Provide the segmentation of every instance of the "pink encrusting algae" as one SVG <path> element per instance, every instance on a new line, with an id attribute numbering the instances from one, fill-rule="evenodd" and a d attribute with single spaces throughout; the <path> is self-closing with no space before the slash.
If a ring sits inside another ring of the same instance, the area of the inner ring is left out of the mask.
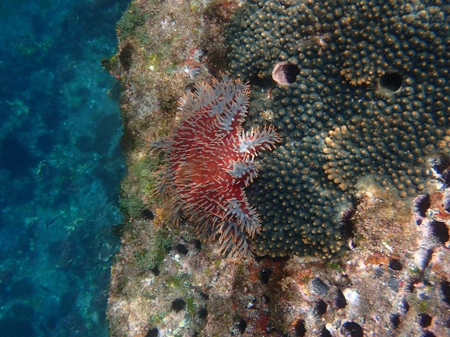
<path id="1" fill-rule="evenodd" d="M 243 132 L 242 125 L 246 114 L 249 92 L 248 86 L 239 80 L 234 81 L 223 75 L 221 80 L 213 79 L 211 85 L 204 83 L 197 86 L 195 92 L 185 95 L 180 104 L 181 119 L 166 147 L 166 154 L 168 158 L 168 166 L 164 184 L 168 184 L 169 190 L 175 200 L 175 210 L 180 210 L 190 221 L 196 225 L 199 236 L 205 240 L 219 240 L 221 252 L 225 254 L 232 260 L 239 261 L 250 256 L 251 252 L 248 241 L 260 230 L 260 222 L 258 216 L 248 202 L 244 189 L 257 175 L 259 163 L 254 160 L 258 152 L 265 149 L 270 149 L 279 138 L 272 126 L 254 129 L 249 132 Z"/>

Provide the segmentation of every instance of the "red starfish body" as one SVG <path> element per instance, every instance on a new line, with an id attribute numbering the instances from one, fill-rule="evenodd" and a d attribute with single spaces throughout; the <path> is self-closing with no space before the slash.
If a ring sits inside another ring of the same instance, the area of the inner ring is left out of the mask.
<path id="1" fill-rule="evenodd" d="M 181 107 L 181 121 L 176 128 L 168 149 L 169 159 L 169 177 L 178 206 L 189 219 L 195 223 L 202 238 L 219 240 L 221 249 L 232 259 L 240 260 L 251 254 L 248 242 L 260 229 L 260 222 L 257 215 L 247 201 L 244 188 L 256 177 L 259 165 L 254 160 L 258 152 L 264 149 L 270 149 L 279 138 L 272 127 L 244 132 L 241 126 L 245 117 L 249 91 L 248 86 L 239 80 L 233 81 L 224 76 L 221 80 L 213 80 L 212 84 L 203 84 L 198 86 L 196 91 L 186 96 Z"/>

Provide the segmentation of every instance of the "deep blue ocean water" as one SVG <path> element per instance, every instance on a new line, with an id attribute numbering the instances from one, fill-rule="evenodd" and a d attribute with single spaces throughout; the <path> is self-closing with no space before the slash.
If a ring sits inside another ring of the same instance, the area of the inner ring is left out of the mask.
<path id="1" fill-rule="evenodd" d="M 118 207 L 119 185 L 124 172 L 124 159 L 119 146 L 122 129 L 118 103 L 119 85 L 113 77 L 101 68 L 100 61 L 116 52 L 115 26 L 130 0 L 0 0 L 0 337 L 108 336 L 105 314 L 112 257 L 119 248 L 119 240 L 113 233 L 114 226 L 122 221 Z"/>

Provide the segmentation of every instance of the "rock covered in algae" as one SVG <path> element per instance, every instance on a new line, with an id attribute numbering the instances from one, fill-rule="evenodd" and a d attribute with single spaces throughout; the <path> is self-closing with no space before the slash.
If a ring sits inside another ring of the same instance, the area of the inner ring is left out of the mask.
<path id="1" fill-rule="evenodd" d="M 350 216 L 355 237 L 349 243 L 351 250 L 330 261 L 306 262 L 295 257 L 276 259 L 265 258 L 250 259 L 246 265 L 232 265 L 223 259 L 214 243 L 201 244 L 195 236 L 195 227 L 183 223 L 179 226 L 162 221 L 165 216 L 160 203 L 150 192 L 154 187 L 153 173 L 157 168 L 159 159 L 150 155 L 149 143 L 170 131 L 175 114 L 176 100 L 190 89 L 192 72 L 185 68 L 186 63 L 203 71 L 206 57 L 198 58 L 198 45 L 202 40 L 198 35 L 203 28 L 202 7 L 196 10 L 197 2 L 135 0 L 126 15 L 134 19 L 119 25 L 127 34 L 120 38 L 120 53 L 123 64 L 117 64 L 119 56 L 112 60 L 117 67 L 112 71 L 122 79 L 125 90 L 122 105 L 127 129 L 124 141 L 128 154 L 129 170 L 122 186 L 127 225 L 123 228 L 121 252 L 116 257 L 112 271 L 108 316 L 111 323 L 111 336 L 131 337 L 158 336 L 268 336 L 341 337 L 361 333 L 365 336 L 394 336 L 403 335 L 428 337 L 449 335 L 448 312 L 450 305 L 448 218 L 448 203 L 449 161 L 444 155 L 431 160 L 438 184 L 415 200 L 413 214 L 392 191 L 371 179 L 360 182 L 359 204 Z M 280 123 L 278 105 L 267 104 L 262 96 L 276 97 L 278 88 L 270 91 L 255 92 L 250 113 L 261 112 L 254 120 L 266 124 Z M 212 1 L 214 14 L 229 11 L 231 1 Z M 298 78 L 295 74 L 276 74 L 280 87 L 289 88 L 292 78 Z M 265 79 L 252 80 L 252 89 L 262 89 Z M 322 138 L 338 139 L 338 134 L 330 134 L 328 128 Z M 297 68 L 281 65 L 278 70 L 289 72 Z M 332 190 L 343 192 L 336 182 Z M 287 128 L 279 128 L 286 138 Z M 272 69 L 267 69 L 267 77 L 272 75 Z M 276 204 L 267 206 L 276 211 Z"/>

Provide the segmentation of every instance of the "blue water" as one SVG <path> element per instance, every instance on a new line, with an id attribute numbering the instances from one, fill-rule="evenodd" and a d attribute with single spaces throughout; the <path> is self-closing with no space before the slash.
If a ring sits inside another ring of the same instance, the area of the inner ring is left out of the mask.
<path id="1" fill-rule="evenodd" d="M 130 0 L 0 0 L 0 337 L 98 336 L 108 336 L 105 314 L 112 257 L 119 247 L 119 240 L 114 234 L 114 226 L 122 222 L 118 206 L 119 184 L 124 172 L 124 159 L 119 147 L 121 124 L 118 102 L 119 83 L 100 66 L 101 59 L 116 53 L 115 25 Z"/>

